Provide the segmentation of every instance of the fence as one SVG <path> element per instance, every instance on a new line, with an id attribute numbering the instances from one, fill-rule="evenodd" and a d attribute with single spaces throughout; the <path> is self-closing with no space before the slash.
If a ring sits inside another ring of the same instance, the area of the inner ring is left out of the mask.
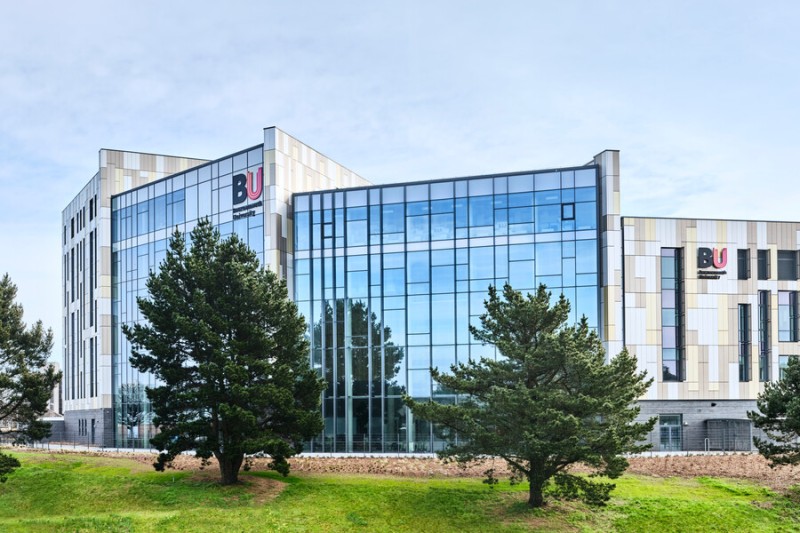
<path id="1" fill-rule="evenodd" d="M 645 442 L 651 445 L 650 452 L 754 452 L 753 437 L 766 438 L 765 434 L 747 421 L 725 421 L 709 420 L 703 424 L 668 426 L 657 426 L 649 435 Z M 363 434 L 356 434 L 349 441 L 339 436 L 315 439 L 313 443 L 306 443 L 305 451 L 316 453 L 355 453 L 430 454 L 445 448 L 446 442 L 437 438 L 425 438 L 407 442 L 404 435 L 387 435 L 384 439 L 376 438 Z M 62 424 L 59 432 L 56 427 L 51 438 L 33 443 L 34 447 L 48 449 L 121 450 L 137 450 L 155 452 L 144 439 L 127 438 L 114 440 L 112 435 L 96 435 L 93 442 L 91 432 L 79 431 L 64 431 Z M 6 435 L 0 435 L 0 445 L 11 445 L 15 439 Z"/>
<path id="2" fill-rule="evenodd" d="M 766 435 L 759 428 L 754 428 L 748 420 L 706 420 L 705 423 L 688 426 L 657 426 L 655 430 L 650 433 L 646 442 L 651 445 L 651 451 L 656 452 L 746 452 L 755 451 L 753 437 L 767 439 Z"/>

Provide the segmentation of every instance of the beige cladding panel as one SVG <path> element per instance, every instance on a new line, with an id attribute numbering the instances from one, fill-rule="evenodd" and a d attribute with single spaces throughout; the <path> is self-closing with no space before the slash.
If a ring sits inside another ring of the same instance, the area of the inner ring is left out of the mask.
<path id="1" fill-rule="evenodd" d="M 660 319 L 661 309 L 659 260 L 655 264 L 643 262 L 641 258 L 659 256 L 661 248 L 672 247 L 682 248 L 684 252 L 684 331 L 687 376 L 684 383 L 657 383 L 646 397 L 650 399 L 753 399 L 764 386 L 758 380 L 758 290 L 770 290 L 772 323 L 771 372 L 776 374 L 778 355 L 800 354 L 800 343 L 777 342 L 777 290 L 799 291 L 800 283 L 795 280 L 777 280 L 777 251 L 782 250 L 798 250 L 799 223 L 636 218 L 625 217 L 623 223 L 625 235 L 624 246 L 625 316 L 646 316 L 646 336 L 635 333 L 630 328 L 643 326 L 638 320 L 628 320 L 625 324 L 627 339 L 644 339 L 647 343 L 628 345 L 632 353 L 641 353 L 652 346 L 661 361 L 661 342 Z M 751 382 L 738 383 L 738 363 L 739 359 L 738 326 L 740 304 L 750 304 Z M 698 279 L 697 247 L 727 249 L 727 263 L 720 279 Z M 757 249 L 769 249 L 771 260 L 770 280 L 757 281 Z M 750 262 L 750 279 L 738 280 L 738 249 L 747 249 Z"/>
<path id="2" fill-rule="evenodd" d="M 265 136 L 274 134 L 274 149 L 265 149 L 264 158 L 265 165 L 269 165 L 270 173 L 270 182 L 274 187 L 274 192 L 270 186 L 271 201 L 268 206 L 269 212 L 267 218 L 265 260 L 266 264 L 275 271 L 286 275 L 293 259 L 291 253 L 292 233 L 290 219 L 292 193 L 372 185 L 368 181 L 278 129 L 265 132 Z M 281 250 L 283 243 L 286 238 L 286 250 Z M 277 222 L 281 219 L 286 220 L 282 225 Z M 265 147 L 271 146 L 265 139 Z"/>

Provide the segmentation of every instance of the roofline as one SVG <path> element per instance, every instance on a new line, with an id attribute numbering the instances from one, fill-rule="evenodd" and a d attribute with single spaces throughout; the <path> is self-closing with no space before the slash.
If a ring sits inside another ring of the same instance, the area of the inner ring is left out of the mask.
<path id="1" fill-rule="evenodd" d="M 569 171 L 591 169 L 598 169 L 600 165 L 593 163 L 577 166 L 507 172 L 503 172 L 480 175 L 466 176 L 462 176 L 424 180 L 376 184 L 343 188 L 325 189 L 310 191 L 306 191 L 293 193 L 293 195 L 324 193 L 342 191 L 369 189 L 380 187 L 386 187 L 418 185 L 452 181 L 502 177 L 532 174 L 539 174 L 552 172 Z"/>
<path id="2" fill-rule="evenodd" d="M 622 220 L 635 218 L 640 219 L 667 220 L 705 221 L 710 222 L 736 222 L 769 223 L 792 224 L 800 224 L 800 221 L 770 220 L 738 219 L 724 219 L 708 218 L 686 217 L 672 217 L 650 216 L 637 216 L 621 215 Z"/>
<path id="3" fill-rule="evenodd" d="M 203 160 L 204 162 L 200 164 L 182 171 L 174 173 L 159 179 L 147 183 L 134 188 L 129 189 L 110 196 L 112 199 L 131 192 L 139 190 L 172 178 L 181 174 L 185 174 L 187 172 L 198 169 L 200 167 L 215 163 L 227 158 L 249 152 L 258 147 L 262 147 L 262 152 L 264 144 L 261 143 L 245 149 L 225 155 L 216 159 L 210 160 Z"/>
<path id="4" fill-rule="evenodd" d="M 182 155 L 174 155 L 158 153 L 150 152 L 144 152 L 128 150 L 124 150 L 111 148 L 100 148 L 99 152 L 106 151 L 110 151 L 126 153 L 139 155 L 168 157 L 178 159 L 191 159 L 208 162 L 209 160 L 204 158 L 200 158 Z"/>

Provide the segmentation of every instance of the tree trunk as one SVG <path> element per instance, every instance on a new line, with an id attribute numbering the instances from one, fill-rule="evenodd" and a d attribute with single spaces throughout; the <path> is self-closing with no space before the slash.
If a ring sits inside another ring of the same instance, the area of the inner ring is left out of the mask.
<path id="1" fill-rule="evenodd" d="M 238 483 L 238 474 L 244 458 L 243 454 L 232 456 L 224 454 L 215 454 L 218 461 L 221 473 L 221 481 L 223 485 L 228 485 Z"/>
<path id="2" fill-rule="evenodd" d="M 528 505 L 532 508 L 536 508 L 544 506 L 544 502 L 543 491 L 546 481 L 543 476 L 535 475 L 535 474 L 529 477 L 529 496 Z"/>

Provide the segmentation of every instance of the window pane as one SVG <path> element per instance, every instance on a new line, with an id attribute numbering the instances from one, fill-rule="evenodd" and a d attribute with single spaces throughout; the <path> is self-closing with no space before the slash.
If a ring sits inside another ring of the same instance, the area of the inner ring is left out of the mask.
<path id="1" fill-rule="evenodd" d="M 519 290 L 530 290 L 534 288 L 534 261 L 515 261 L 509 263 L 509 282 L 514 289 Z"/>
<path id="2" fill-rule="evenodd" d="M 407 222 L 407 240 L 410 242 L 423 242 L 429 240 L 429 217 L 427 216 L 418 216 L 408 217 Z"/>
<path id="3" fill-rule="evenodd" d="M 662 307 L 666 308 L 675 309 L 675 290 L 662 290 Z"/>
<path id="4" fill-rule="evenodd" d="M 431 215 L 431 240 L 436 241 L 447 239 L 452 239 L 454 236 L 454 222 L 453 213 L 446 213 L 439 215 Z"/>
<path id="5" fill-rule="evenodd" d="M 540 206 L 536 207 L 535 217 L 536 233 L 561 231 L 561 205 L 559 204 L 554 205 Z"/>
<path id="6" fill-rule="evenodd" d="M 363 246 L 367 245 L 367 220 L 355 220 L 347 223 L 347 242 L 348 246 Z"/>
<path id="7" fill-rule="evenodd" d="M 470 263 L 469 274 L 471 279 L 486 279 L 494 277 L 494 259 L 492 247 L 481 247 L 470 249 Z"/>
<path id="8" fill-rule="evenodd" d="M 392 204 L 388 205 L 384 205 L 382 210 L 383 212 L 383 233 L 402 233 L 405 229 L 405 216 L 403 204 Z"/>
<path id="9" fill-rule="evenodd" d="M 493 200 L 491 196 L 482 196 L 478 197 L 473 197 L 469 198 L 469 226 L 484 226 L 493 225 L 493 209 L 492 202 Z"/>
<path id="10" fill-rule="evenodd" d="M 778 280 L 797 280 L 797 253 L 793 251 L 778 251 Z"/>
<path id="11" fill-rule="evenodd" d="M 575 214 L 576 230 L 580 230 L 597 229 L 596 203 L 592 202 L 588 202 L 584 203 L 575 203 Z"/>
<path id="12" fill-rule="evenodd" d="M 432 292 L 436 293 L 453 292 L 454 290 L 454 266 L 437 266 L 432 268 Z"/>
<path id="13" fill-rule="evenodd" d="M 409 252 L 407 256 L 408 278 L 408 283 L 421 283 L 429 281 L 429 256 L 427 251 L 421 251 L 419 252 Z"/>

